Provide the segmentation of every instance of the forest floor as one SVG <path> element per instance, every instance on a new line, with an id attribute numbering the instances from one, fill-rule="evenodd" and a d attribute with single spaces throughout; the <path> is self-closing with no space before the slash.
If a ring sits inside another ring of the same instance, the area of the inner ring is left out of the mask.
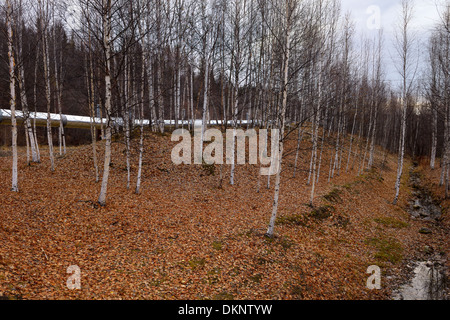
<path id="1" fill-rule="evenodd" d="M 439 222 L 427 222 L 412 218 L 408 211 L 413 190 L 409 180 L 413 162 L 407 160 L 399 205 L 393 205 L 397 160 L 396 155 L 388 155 L 383 167 L 384 151 L 378 150 L 374 169 L 358 175 L 358 158 L 353 171 L 345 172 L 347 157 L 344 153 L 341 173 L 328 182 L 330 152 L 325 151 L 314 209 L 308 205 L 311 188 L 307 184 L 310 158 L 309 141 L 305 140 L 297 174 L 293 177 L 296 140 L 289 141 L 283 169 L 279 211 L 274 238 L 264 237 L 272 209 L 274 177 L 268 190 L 266 177 L 259 178 L 258 167 L 250 165 L 236 166 L 235 186 L 229 184 L 230 166 L 174 165 L 171 161 L 171 150 L 176 143 L 170 141 L 170 135 L 146 133 L 142 192 L 138 195 L 133 193 L 137 170 L 137 151 L 133 148 L 131 191 L 126 188 L 127 175 L 123 143 L 113 143 L 113 158 L 106 207 L 96 204 L 101 185 L 95 182 L 91 146 L 69 147 L 66 157 L 57 157 L 55 173 L 50 172 L 47 148 L 41 147 L 42 163 L 27 166 L 25 149 L 20 149 L 19 170 L 20 193 L 10 193 L 11 169 L 11 155 L 6 148 L 0 154 L 0 297 L 22 299 L 188 299 L 242 300 L 279 299 L 391 299 L 393 290 L 408 277 L 407 265 L 412 261 L 425 259 L 435 251 L 448 257 L 450 221 L 449 215 L 450 201 L 442 201 L 443 214 Z M 439 201 L 443 198 L 442 189 L 437 184 L 440 170 L 430 171 L 425 163 L 413 169 L 421 171 L 423 183 L 427 185 Z M 378 265 L 382 271 L 381 290 L 369 290 L 366 285 L 369 276 L 366 272 L 370 265 Z M 81 271 L 81 290 L 69 290 L 67 267 L 77 265 Z M 103 144 L 98 144 L 99 160 L 103 155 Z M 425 226 L 431 233 L 420 232 Z M 220 175 L 225 179 L 220 187 Z"/>

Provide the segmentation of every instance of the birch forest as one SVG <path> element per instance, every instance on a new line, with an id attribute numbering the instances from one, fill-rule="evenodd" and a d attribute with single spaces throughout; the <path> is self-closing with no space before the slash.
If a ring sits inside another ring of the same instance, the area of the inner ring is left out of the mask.
<path id="1" fill-rule="evenodd" d="M 444 300 L 448 298 L 450 205 L 450 1 L 431 1 L 435 15 L 430 27 L 421 25 L 421 1 L 397 0 L 394 23 L 387 31 L 382 23 L 385 1 L 379 1 L 362 19 L 367 30 L 361 30 L 360 17 L 345 9 L 344 0 L 0 0 L 0 299 L 285 300 L 416 300 Z M 435 281 L 427 282 L 425 290 L 405 290 L 412 286 L 415 268 L 424 268 Z M 190 158 L 197 142 L 219 162 Z M 372 266 L 381 271 L 381 283 L 370 280 Z M 182 134 L 189 148 L 179 151 Z M 270 164 L 279 170 L 262 173 Z M 259 161 L 251 162 L 253 146 Z M 172 160 L 183 153 L 181 164 Z"/>

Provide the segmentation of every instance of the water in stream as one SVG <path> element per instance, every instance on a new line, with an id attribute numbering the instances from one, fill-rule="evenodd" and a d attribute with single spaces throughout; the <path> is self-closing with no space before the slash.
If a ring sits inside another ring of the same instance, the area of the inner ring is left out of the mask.
<path id="1" fill-rule="evenodd" d="M 446 300 L 446 284 L 443 264 L 439 262 L 426 261 L 428 262 L 416 262 L 416 266 L 414 270 L 413 277 L 409 282 L 402 285 L 399 289 L 394 292 L 393 297 L 394 300 Z"/>
<path id="2" fill-rule="evenodd" d="M 445 300 L 448 298 L 446 293 L 447 287 L 445 272 L 445 258 L 440 255 L 435 255 L 427 261 L 413 261 L 410 266 L 414 269 L 411 278 L 405 283 L 395 290 L 392 296 L 394 300 Z M 411 174 L 411 183 L 414 189 L 413 193 L 413 197 L 410 202 L 409 212 L 414 219 L 419 219 L 423 221 L 436 222 L 442 215 L 442 210 L 439 204 L 433 198 L 430 192 L 422 187 L 420 176 L 414 170 Z M 425 231 L 429 229 L 424 228 Z"/>

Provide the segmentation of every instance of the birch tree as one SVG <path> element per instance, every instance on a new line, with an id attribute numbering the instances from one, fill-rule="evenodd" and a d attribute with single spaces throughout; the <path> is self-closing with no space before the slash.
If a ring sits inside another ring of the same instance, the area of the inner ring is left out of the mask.
<path id="1" fill-rule="evenodd" d="M 370 169 L 374 166 L 375 156 L 375 149 L 379 111 L 384 95 L 384 88 L 382 82 L 382 72 L 383 74 L 382 65 L 383 36 L 382 30 L 380 30 L 378 34 L 378 43 L 375 50 L 373 54 L 373 78 L 372 83 L 374 111 L 374 117 L 371 138 L 370 152 L 369 156 L 368 167 Z"/>
<path id="2" fill-rule="evenodd" d="M 111 51 L 111 0 L 102 0 L 101 9 L 102 17 L 103 44 L 103 48 L 105 59 L 104 69 L 105 95 L 106 124 L 105 133 L 105 149 L 104 168 L 101 189 L 98 202 L 102 206 L 106 205 L 106 201 L 111 160 L 112 125 L 111 119 L 112 109 L 112 104 L 111 67 L 111 62 L 112 58 Z"/>
<path id="3" fill-rule="evenodd" d="M 402 16 L 401 16 L 399 28 L 396 34 L 396 50 L 400 59 L 400 63 L 397 69 L 401 77 L 402 81 L 401 89 L 402 93 L 401 98 L 401 128 L 399 142 L 398 162 L 397 177 L 395 185 L 395 197 L 393 202 L 396 206 L 398 202 L 401 184 L 401 180 L 403 175 L 406 137 L 406 124 L 408 101 L 408 97 L 411 91 L 417 68 L 417 64 L 414 64 L 414 55 L 416 52 L 414 49 L 414 42 L 410 33 L 411 23 L 413 16 L 413 5 L 411 0 L 402 0 Z"/>
<path id="4" fill-rule="evenodd" d="M 200 150 L 203 150 L 204 141 L 205 137 L 205 133 L 207 126 L 207 119 L 209 102 L 208 97 L 209 89 L 211 56 L 213 43 L 213 31 L 212 14 L 210 6 L 209 1 L 205 0 L 201 0 L 201 35 L 203 43 L 203 59 L 204 63 L 203 98 L 202 119 L 201 132 L 201 137 Z"/>
<path id="5" fill-rule="evenodd" d="M 438 44 L 438 36 L 432 36 L 430 40 L 429 56 L 430 70 L 430 82 L 428 90 L 427 97 L 430 103 L 431 110 L 432 116 L 432 144 L 430 164 L 431 169 L 434 170 L 435 166 L 437 150 L 438 134 L 438 120 L 439 98 L 439 87 L 441 82 L 440 77 L 441 73 L 438 67 L 438 60 L 437 56 Z"/>
<path id="6" fill-rule="evenodd" d="M 99 171 L 97 151 L 97 145 L 96 126 L 95 97 L 94 72 L 93 64 L 92 45 L 91 27 L 90 26 L 87 28 L 88 38 L 86 60 L 86 86 L 88 94 L 88 99 L 90 114 L 90 123 L 92 146 L 94 167 L 95 171 L 95 180 L 97 184 L 99 181 Z M 86 10 L 85 15 L 88 25 L 90 24 L 89 11 L 89 1 L 86 5 Z"/>
<path id="7" fill-rule="evenodd" d="M 279 44 L 281 47 L 283 52 L 281 73 L 282 77 L 281 89 L 280 93 L 282 97 L 281 104 L 277 116 L 277 128 L 279 129 L 280 139 L 278 145 L 278 153 L 276 159 L 277 162 L 276 167 L 278 169 L 276 175 L 274 199 L 272 209 L 272 213 L 268 228 L 266 235 L 269 237 L 274 237 L 274 229 L 278 211 L 281 182 L 281 175 L 284 146 L 284 140 L 286 116 L 286 112 L 288 100 L 289 64 L 290 66 L 291 44 L 291 34 L 296 17 L 295 12 L 297 9 L 297 0 L 283 0 L 277 2 L 277 9 L 282 13 L 281 18 L 278 22 L 281 27 L 278 31 Z"/>
<path id="8" fill-rule="evenodd" d="M 20 0 L 18 4 L 18 11 L 17 15 L 18 19 L 17 28 L 18 29 L 17 54 L 21 61 L 17 65 L 17 77 L 18 85 L 20 93 L 20 99 L 23 113 L 25 118 L 24 121 L 25 133 L 30 145 L 32 162 L 39 163 L 40 159 L 38 149 L 39 147 L 36 141 L 36 138 L 33 132 L 30 116 L 29 105 L 27 96 L 26 92 L 24 64 L 26 59 L 25 55 L 23 51 L 23 26 L 25 22 L 23 16 L 23 5 L 22 0 Z"/>
<path id="9" fill-rule="evenodd" d="M 241 0 L 234 0 L 230 5 L 231 12 L 230 14 L 232 23 L 233 35 L 233 43 L 231 52 L 232 56 L 234 74 L 233 95 L 233 104 L 232 108 L 233 112 L 233 141 L 235 136 L 238 125 L 239 103 L 240 99 L 239 93 L 240 83 L 240 75 L 242 71 L 242 41 L 242 24 L 243 4 Z M 234 158 L 235 152 L 235 143 L 232 142 L 231 154 L 233 161 L 231 165 L 230 184 L 234 186 L 235 164 Z"/>
<path id="10" fill-rule="evenodd" d="M 150 46 L 150 42 L 145 45 L 145 40 L 150 38 L 145 36 L 144 28 L 144 24 L 146 28 L 148 33 L 150 34 L 150 26 L 148 23 L 148 17 L 146 20 L 147 24 L 144 23 L 144 20 L 140 15 L 138 23 L 138 27 L 139 37 L 142 43 L 141 64 L 141 73 L 140 77 L 141 83 L 141 91 L 139 105 L 139 124 L 140 130 L 139 153 L 138 171 L 135 192 L 137 194 L 141 193 L 142 173 L 142 168 L 144 152 L 144 112 L 145 90 L 145 80 L 146 70 L 149 70 L 147 66 L 151 63 L 149 60 L 149 54 L 145 52 L 145 48 Z M 151 13 L 139 4 L 139 9 L 141 13 L 145 12 L 148 16 Z M 151 116 L 153 119 L 153 101 L 149 101 L 150 107 Z M 148 87 L 149 92 L 152 91 L 153 82 L 149 81 Z M 148 75 L 148 79 L 153 78 L 153 76 L 151 73 Z M 149 98 L 153 99 L 152 98 L 152 93 Z"/>
<path id="11" fill-rule="evenodd" d="M 17 131 L 16 108 L 16 96 L 15 87 L 16 83 L 15 76 L 15 64 L 14 51 L 13 28 L 13 8 L 10 0 L 6 0 L 6 22 L 7 34 L 8 56 L 10 95 L 11 124 L 12 144 L 12 152 L 13 156 L 12 161 L 12 186 L 11 191 L 15 192 L 19 192 L 18 175 L 18 163 L 17 140 Z"/>
<path id="12" fill-rule="evenodd" d="M 66 155 L 66 143 L 65 136 L 63 119 L 62 114 L 62 103 L 63 81 L 63 58 L 62 46 L 58 52 L 57 26 L 55 20 L 55 5 L 54 1 L 52 5 L 53 27 L 53 48 L 54 68 L 55 90 L 57 109 L 59 113 L 60 119 L 60 125 L 58 130 L 59 144 L 59 152 L 60 156 Z"/>
<path id="13" fill-rule="evenodd" d="M 449 195 L 449 190 L 450 184 L 449 180 L 450 170 L 450 91 L 450 32 L 450 6 L 447 5 L 441 15 L 441 22 L 438 27 L 435 34 L 439 40 L 437 48 L 435 48 L 435 62 L 438 66 L 438 70 L 435 69 L 440 78 L 434 92 L 434 96 L 439 102 L 441 113 L 444 119 L 444 143 L 442 161 L 442 167 L 440 185 L 445 185 L 445 193 L 446 199 Z"/>
<path id="14" fill-rule="evenodd" d="M 49 154 L 51 165 L 51 172 L 55 171 L 55 161 L 53 147 L 53 142 L 51 122 L 51 95 L 50 62 L 49 51 L 48 38 L 49 16 L 49 4 L 48 0 L 44 5 L 41 0 L 40 0 L 39 1 L 40 30 L 42 37 L 42 48 L 43 62 L 44 72 L 45 94 L 47 106 L 47 137 L 49 149 Z"/>

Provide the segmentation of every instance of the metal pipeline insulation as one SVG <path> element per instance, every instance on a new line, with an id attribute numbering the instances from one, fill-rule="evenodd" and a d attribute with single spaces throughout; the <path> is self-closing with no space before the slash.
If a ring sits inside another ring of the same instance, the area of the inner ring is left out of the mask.
<path id="1" fill-rule="evenodd" d="M 98 118 L 91 119 L 90 117 L 69 115 L 50 114 L 50 122 L 52 127 L 59 127 L 62 119 L 63 125 L 66 128 L 89 129 L 91 128 L 91 121 L 93 121 L 93 125 L 100 130 L 102 123 L 106 124 L 107 120 Z M 30 112 L 28 116 L 32 122 L 36 121 L 36 126 L 41 126 L 45 127 L 47 124 L 47 118 L 48 114 L 40 112 Z M 11 111 L 7 109 L 0 109 L 0 125 L 11 125 Z M 24 112 L 20 111 L 15 112 L 17 123 L 19 125 L 23 124 L 26 118 Z M 124 122 L 122 118 L 112 118 L 111 121 L 113 122 L 112 126 L 123 126 Z M 149 125 L 149 120 L 144 120 L 144 125 Z M 140 124 L 140 120 L 136 120 L 134 124 L 138 125 Z"/>

